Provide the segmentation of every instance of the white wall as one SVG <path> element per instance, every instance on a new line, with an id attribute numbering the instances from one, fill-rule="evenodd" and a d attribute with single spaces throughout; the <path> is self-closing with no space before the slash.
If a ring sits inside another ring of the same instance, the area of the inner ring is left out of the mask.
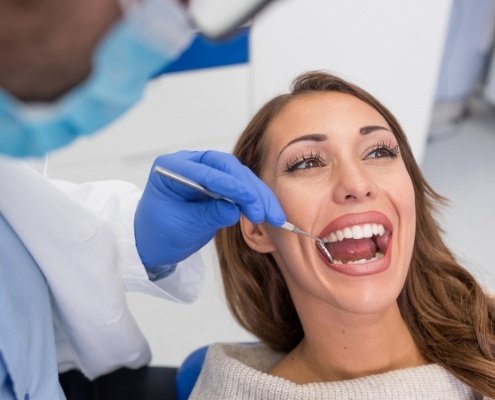
<path id="1" fill-rule="evenodd" d="M 129 114 L 113 125 L 103 134 L 79 142 L 68 149 L 55 154 L 51 160 L 50 176 L 77 181 L 113 178 L 125 179 L 144 187 L 150 163 L 156 155 L 184 148 L 229 150 L 251 115 L 260 105 L 274 95 L 287 90 L 290 82 L 298 73 L 311 69 L 328 69 L 365 87 L 392 109 L 409 135 L 414 150 L 418 158 L 422 157 L 434 95 L 451 0 L 410 0 L 406 1 L 386 0 L 365 1 L 317 0 L 280 0 L 255 22 L 251 38 L 251 62 L 247 65 L 170 75 L 151 83 L 143 102 Z M 214 253 L 209 245 L 205 251 L 207 279 L 203 293 L 199 301 L 189 306 L 171 304 L 137 294 L 129 295 L 129 304 L 151 344 L 156 364 L 178 365 L 191 350 L 201 345 L 221 340 L 246 341 L 251 337 L 239 328 L 232 319 L 224 303 Z"/>
<path id="2" fill-rule="evenodd" d="M 438 69 L 441 61 L 443 46 L 446 37 L 451 0 L 428 1 L 362 0 L 345 1 L 339 0 L 283 0 L 275 3 L 273 7 L 256 22 L 253 31 L 252 65 L 254 80 L 254 106 L 258 106 L 276 93 L 286 90 L 291 80 L 301 72 L 313 69 L 326 69 L 350 80 L 372 93 L 394 113 L 408 135 L 414 154 L 418 160 L 422 160 L 436 87 Z"/>

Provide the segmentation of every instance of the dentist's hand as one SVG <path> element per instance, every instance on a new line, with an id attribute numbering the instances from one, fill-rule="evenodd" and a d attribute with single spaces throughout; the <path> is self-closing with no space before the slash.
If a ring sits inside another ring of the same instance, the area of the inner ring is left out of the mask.
<path id="1" fill-rule="evenodd" d="M 271 190 L 246 167 L 231 154 L 214 151 L 196 152 L 182 151 L 174 154 L 160 156 L 155 160 L 144 192 L 137 209 L 134 222 L 136 245 L 143 264 L 151 271 L 163 265 L 174 264 L 186 258 L 201 248 L 214 236 L 218 229 L 235 224 L 239 219 L 241 213 L 254 223 L 266 221 L 278 227 L 285 222 L 285 215 Z M 215 200 L 188 187 L 156 173 L 153 168 L 158 165 L 178 173 L 200 184 L 213 192 L 232 200 L 235 204 L 222 200 Z"/>

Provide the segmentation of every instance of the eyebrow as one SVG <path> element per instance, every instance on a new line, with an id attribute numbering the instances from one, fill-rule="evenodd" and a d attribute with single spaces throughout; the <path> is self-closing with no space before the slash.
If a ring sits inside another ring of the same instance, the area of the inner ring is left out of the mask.
<path id="1" fill-rule="evenodd" d="M 322 142 L 327 140 L 327 135 L 323 134 L 315 133 L 311 134 L 307 134 L 302 136 L 297 137 L 290 141 L 282 148 L 277 157 L 277 161 L 280 157 L 280 156 L 286 148 L 295 143 L 303 141 L 307 141 Z"/>
<path id="2" fill-rule="evenodd" d="M 312 134 L 308 134 L 300 136 L 290 141 L 282 148 L 277 157 L 277 161 L 279 159 L 281 154 L 286 148 L 295 143 L 303 141 L 307 141 L 322 142 L 328 140 L 327 135 L 318 133 L 314 133 Z M 368 126 L 360 127 L 359 132 L 361 135 L 365 135 L 369 134 L 378 130 L 382 130 L 391 131 L 387 127 L 376 125 L 372 125 Z"/>
<path id="3" fill-rule="evenodd" d="M 365 126 L 360 128 L 359 133 L 362 135 L 366 135 L 375 131 L 379 130 L 383 130 L 390 131 L 389 129 L 383 126 L 373 125 L 369 126 Z"/>

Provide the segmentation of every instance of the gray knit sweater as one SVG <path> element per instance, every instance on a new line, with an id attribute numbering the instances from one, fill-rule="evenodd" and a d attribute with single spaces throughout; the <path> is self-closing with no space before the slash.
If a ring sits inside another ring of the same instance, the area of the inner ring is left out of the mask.
<path id="1" fill-rule="evenodd" d="M 418 400 L 433 399 L 437 400 L 480 399 L 472 390 L 439 365 L 433 364 L 412 368 L 403 369 L 362 378 L 326 383 L 314 383 L 299 385 L 267 373 L 272 368 L 285 356 L 274 352 L 262 344 L 216 344 L 210 346 L 202 371 L 189 400 L 228 400 L 232 399 L 249 400 L 336 400 L 353 399 L 376 400 Z"/>

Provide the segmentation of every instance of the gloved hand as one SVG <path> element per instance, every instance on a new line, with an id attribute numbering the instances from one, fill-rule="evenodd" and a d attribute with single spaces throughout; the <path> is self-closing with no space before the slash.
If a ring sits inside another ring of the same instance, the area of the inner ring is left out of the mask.
<path id="1" fill-rule="evenodd" d="M 135 214 L 135 236 L 137 248 L 142 261 L 149 271 L 167 264 L 174 264 L 186 258 L 201 248 L 214 236 L 218 229 L 235 224 L 239 219 L 241 213 L 254 223 L 259 223 L 265 220 L 278 227 L 285 222 L 285 215 L 271 190 L 249 169 L 243 165 L 231 154 L 214 151 L 195 152 L 181 151 L 173 154 L 160 156 L 154 162 L 146 187 Z M 232 200 L 235 204 L 220 200 L 213 199 L 182 184 L 157 174 L 153 169 L 157 164 L 197 182 L 213 192 Z"/>

